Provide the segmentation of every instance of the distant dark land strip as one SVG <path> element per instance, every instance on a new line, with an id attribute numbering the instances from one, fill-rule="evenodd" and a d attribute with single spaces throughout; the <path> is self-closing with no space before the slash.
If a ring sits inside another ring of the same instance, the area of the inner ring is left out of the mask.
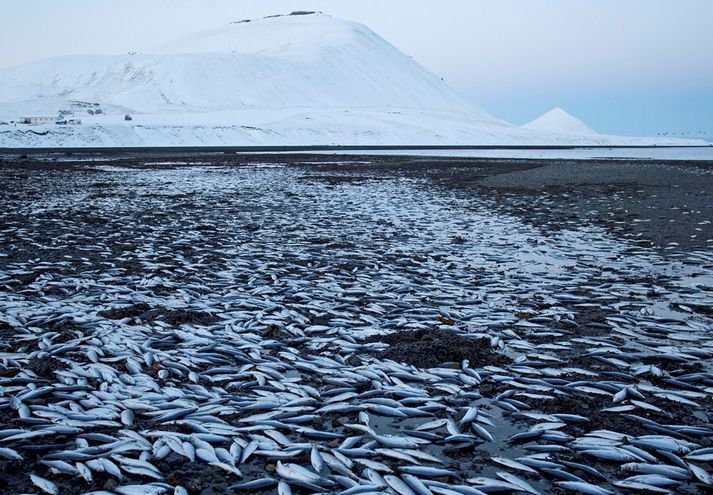
<path id="1" fill-rule="evenodd" d="M 73 148 L 57 147 L 35 148 L 0 148 L 0 155 L 23 154 L 41 154 L 58 153 L 118 155 L 141 153 L 151 154 L 156 153 L 277 153 L 304 152 L 345 151 L 430 151 L 505 150 L 524 150 L 543 151 L 547 150 L 630 149 L 682 149 L 705 148 L 713 147 L 713 144 L 696 146 L 659 146 L 649 145 L 643 146 L 619 145 L 615 146 L 605 145 L 592 145 L 588 146 L 572 145 L 455 145 L 449 146 L 437 145 L 347 145 L 303 146 L 185 146 L 151 147 L 87 147 Z"/>

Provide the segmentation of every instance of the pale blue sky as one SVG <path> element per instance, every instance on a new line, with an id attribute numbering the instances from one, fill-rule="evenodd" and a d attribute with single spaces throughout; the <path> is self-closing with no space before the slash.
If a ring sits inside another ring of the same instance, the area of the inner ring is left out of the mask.
<path id="1" fill-rule="evenodd" d="M 305 9 L 316 10 L 363 22 L 494 115 L 520 125 L 555 106 L 562 106 L 601 132 L 648 135 L 664 131 L 697 135 L 701 130 L 713 139 L 713 1 L 705 0 L 234 0 L 0 0 L 0 67 L 6 67 L 50 56 L 77 53 L 121 53 L 154 45 L 194 30 L 211 28 L 234 20 Z"/>

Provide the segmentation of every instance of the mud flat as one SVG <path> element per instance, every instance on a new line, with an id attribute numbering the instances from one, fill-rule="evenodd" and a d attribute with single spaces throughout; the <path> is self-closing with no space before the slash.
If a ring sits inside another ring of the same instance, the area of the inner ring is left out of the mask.
<path id="1" fill-rule="evenodd" d="M 166 152 L 149 156 L 5 157 L 0 165 L 0 464 L 2 493 L 339 493 L 706 493 L 711 489 L 713 394 L 713 165 L 699 162 L 485 160 L 386 156 L 260 155 Z"/>

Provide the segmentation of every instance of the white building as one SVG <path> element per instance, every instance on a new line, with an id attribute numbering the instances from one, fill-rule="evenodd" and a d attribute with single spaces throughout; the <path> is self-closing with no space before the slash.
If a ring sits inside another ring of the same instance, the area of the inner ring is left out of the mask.
<path id="1" fill-rule="evenodd" d="M 53 124 L 57 119 L 56 117 L 25 117 L 21 119 L 22 123 L 33 125 L 49 124 Z"/>

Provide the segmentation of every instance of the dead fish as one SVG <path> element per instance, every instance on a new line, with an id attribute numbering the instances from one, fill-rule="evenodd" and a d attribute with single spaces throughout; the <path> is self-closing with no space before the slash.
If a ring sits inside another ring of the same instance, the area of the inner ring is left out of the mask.
<path id="1" fill-rule="evenodd" d="M 614 492 L 605 489 L 589 483 L 583 482 L 560 481 L 554 483 L 557 485 L 568 490 L 587 495 L 614 495 Z"/>
<path id="2" fill-rule="evenodd" d="M 18 453 L 14 450 L 9 448 L 0 448 L 0 456 L 6 459 L 16 461 L 22 461 L 23 457 Z"/>
<path id="3" fill-rule="evenodd" d="M 30 478 L 34 485 L 41 489 L 42 491 L 51 495 L 58 495 L 59 491 L 58 487 L 52 482 L 35 474 L 30 474 Z"/>
<path id="4" fill-rule="evenodd" d="M 279 460 L 276 465 L 276 473 L 287 480 L 299 481 L 313 483 L 318 483 L 320 480 L 320 476 L 310 471 L 299 465 L 290 463 L 286 464 L 282 464 Z"/>

